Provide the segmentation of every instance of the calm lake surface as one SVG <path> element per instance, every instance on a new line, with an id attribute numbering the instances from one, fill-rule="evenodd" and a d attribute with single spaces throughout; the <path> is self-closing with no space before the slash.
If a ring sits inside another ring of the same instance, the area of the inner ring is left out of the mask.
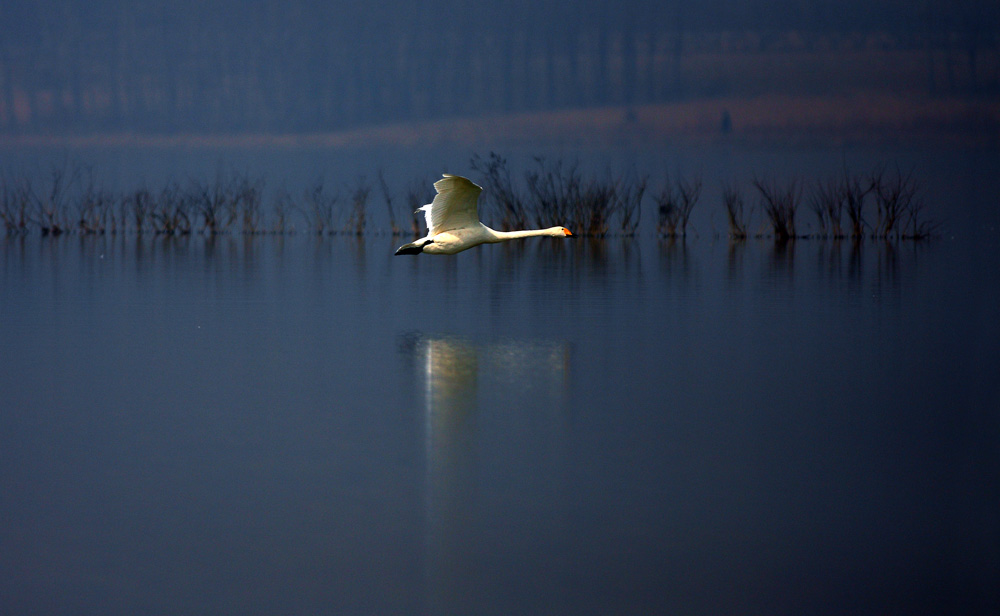
<path id="1" fill-rule="evenodd" d="M 483 247 L 452 257 L 393 257 L 400 238 L 368 237 L 7 237 L 0 240 L 0 608 L 4 614 L 652 614 L 995 614 L 1000 603 L 1000 252 L 996 226 L 1000 216 L 994 155 L 969 171 L 925 178 L 933 200 L 963 194 L 947 204 L 945 237 L 926 242 L 750 241 L 734 244 L 705 232 L 680 243 L 651 237 L 560 240 L 537 238 L 513 245 Z"/>

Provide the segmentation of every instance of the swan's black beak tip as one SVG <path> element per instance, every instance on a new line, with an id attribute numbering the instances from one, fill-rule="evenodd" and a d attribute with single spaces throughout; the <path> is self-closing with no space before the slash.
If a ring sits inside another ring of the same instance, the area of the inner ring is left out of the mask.
<path id="1" fill-rule="evenodd" d="M 395 256 L 406 255 L 411 255 L 420 254 L 422 251 L 422 246 L 413 243 L 409 243 L 399 247 L 394 254 Z"/>

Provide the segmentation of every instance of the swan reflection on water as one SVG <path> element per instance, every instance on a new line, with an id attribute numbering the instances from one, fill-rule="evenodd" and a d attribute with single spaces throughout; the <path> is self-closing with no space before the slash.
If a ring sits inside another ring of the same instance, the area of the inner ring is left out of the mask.
<path id="1" fill-rule="evenodd" d="M 479 407 L 480 385 L 485 389 L 497 389 L 500 400 L 492 399 L 489 405 L 492 409 L 498 403 L 509 411 L 516 410 L 529 391 L 536 399 L 540 397 L 555 401 L 560 400 L 567 389 L 569 350 L 569 343 L 548 341 L 513 341 L 478 343 L 464 338 L 447 336 L 439 337 L 419 336 L 412 340 L 412 351 L 423 387 L 425 423 L 427 430 L 429 451 L 433 451 L 435 442 L 440 439 L 449 440 Z"/>
<path id="2" fill-rule="evenodd" d="M 413 362 L 422 385 L 423 405 L 429 439 L 441 432 L 450 432 L 479 407 L 480 386 L 497 389 L 506 402 L 523 402 L 527 392 L 554 400 L 561 399 L 568 388 L 570 344 L 560 341 L 514 340 L 480 343 L 460 336 L 430 336 L 416 334 L 405 336 L 401 349 Z"/>
<path id="3" fill-rule="evenodd" d="M 400 349 L 413 363 L 424 421 L 425 475 L 424 499 L 426 531 L 425 541 L 427 585 L 432 608 L 463 603 L 461 587 L 468 589 L 471 573 L 487 548 L 482 539 L 509 497 L 493 484 L 497 477 L 511 474 L 526 495 L 537 491 L 552 493 L 559 478 L 551 476 L 552 458 L 559 455 L 565 422 L 562 411 L 569 389 L 570 344 L 560 341 L 516 340 L 481 342 L 457 336 L 428 336 L 422 334 L 406 336 Z M 521 476 L 520 464 L 533 465 L 534 471 L 528 479 Z M 510 465 L 512 451 L 519 462 Z"/>

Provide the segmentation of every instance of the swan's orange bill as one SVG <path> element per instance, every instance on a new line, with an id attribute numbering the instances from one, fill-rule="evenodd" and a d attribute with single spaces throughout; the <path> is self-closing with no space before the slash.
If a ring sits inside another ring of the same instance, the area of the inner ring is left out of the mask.
<path id="1" fill-rule="evenodd" d="M 573 235 L 569 230 L 564 228 L 563 230 L 565 235 L 567 236 L 571 236 Z"/>

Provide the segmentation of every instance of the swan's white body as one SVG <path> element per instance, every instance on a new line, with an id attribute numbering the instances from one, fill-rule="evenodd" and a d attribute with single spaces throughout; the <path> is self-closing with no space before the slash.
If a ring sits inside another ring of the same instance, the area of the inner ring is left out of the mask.
<path id="1" fill-rule="evenodd" d="M 564 227 L 553 227 L 545 229 L 504 232 L 491 229 L 479 221 L 477 203 L 482 188 L 464 177 L 444 174 L 443 178 L 434 183 L 437 194 L 432 202 L 417 209 L 424 212 L 428 231 L 425 237 L 400 247 L 395 254 L 454 254 L 485 243 L 496 243 L 513 239 L 536 236 L 565 237 L 573 235 Z"/>

